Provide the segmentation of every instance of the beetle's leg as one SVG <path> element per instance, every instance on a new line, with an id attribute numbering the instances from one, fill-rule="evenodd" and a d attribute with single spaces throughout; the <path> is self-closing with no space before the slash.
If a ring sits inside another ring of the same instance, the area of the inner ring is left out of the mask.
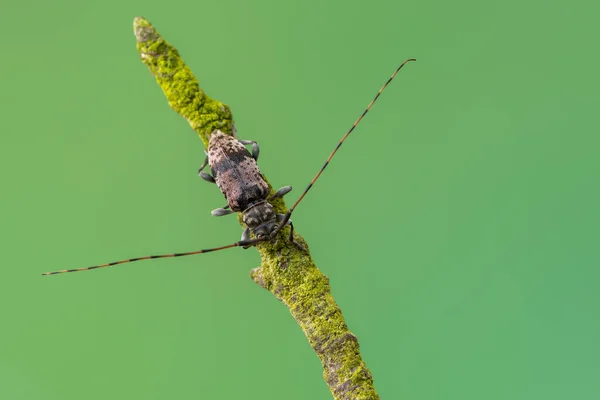
<path id="1" fill-rule="evenodd" d="M 238 141 L 244 145 L 247 145 L 252 144 L 252 157 L 253 157 L 255 161 L 257 161 L 259 154 L 259 146 L 257 142 L 256 141 L 246 140 L 240 140 Z"/>
<path id="2" fill-rule="evenodd" d="M 281 188 L 277 191 L 277 192 L 270 197 L 269 196 L 268 200 L 272 200 L 277 198 L 281 198 L 291 191 L 292 190 L 292 186 L 285 186 Z"/>
<path id="3" fill-rule="evenodd" d="M 207 166 L 208 162 L 208 157 L 206 157 L 204 161 L 200 167 L 198 171 L 199 176 L 206 181 L 212 183 L 216 183 L 214 177 L 211 175 L 205 172 L 203 172 L 203 169 Z"/>
<path id="4" fill-rule="evenodd" d="M 244 242 L 251 241 L 251 240 L 250 236 L 251 232 L 250 228 L 246 227 L 243 232 L 241 237 L 241 241 Z M 243 249 L 247 249 L 253 246 L 253 244 L 249 244 L 251 245 L 246 245 L 242 246 Z"/>
<path id="5" fill-rule="evenodd" d="M 208 156 L 207 156 L 200 167 L 198 171 L 200 173 L 208 164 Z"/>
<path id="6" fill-rule="evenodd" d="M 228 210 L 224 208 L 218 208 L 216 209 L 211 211 L 211 215 L 214 216 L 221 216 L 228 215 L 234 213 L 234 211 Z"/>
<path id="7" fill-rule="evenodd" d="M 294 228 L 293 224 L 291 220 L 288 220 L 287 225 L 291 226 L 290 227 L 289 241 L 295 245 L 299 250 L 304 251 L 306 250 L 303 245 L 298 242 L 294 240 Z M 285 214 L 277 214 L 275 219 L 279 222 L 283 221 L 284 217 L 285 219 Z"/>
<path id="8" fill-rule="evenodd" d="M 200 171 L 199 174 L 200 177 L 206 181 L 210 183 L 216 183 L 216 182 L 213 176 L 209 174 L 202 171 Z"/>
<path id="9" fill-rule="evenodd" d="M 241 237 L 241 241 L 246 241 L 250 240 L 250 228 L 246 227 L 243 232 Z"/>

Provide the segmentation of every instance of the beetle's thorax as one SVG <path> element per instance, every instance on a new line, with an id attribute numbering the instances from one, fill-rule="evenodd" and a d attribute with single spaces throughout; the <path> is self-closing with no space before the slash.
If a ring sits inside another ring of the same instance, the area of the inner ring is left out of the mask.
<path id="1" fill-rule="evenodd" d="M 258 239 L 267 239 L 278 226 L 275 213 L 271 204 L 265 200 L 254 203 L 243 211 L 243 221 L 250 229 Z"/>

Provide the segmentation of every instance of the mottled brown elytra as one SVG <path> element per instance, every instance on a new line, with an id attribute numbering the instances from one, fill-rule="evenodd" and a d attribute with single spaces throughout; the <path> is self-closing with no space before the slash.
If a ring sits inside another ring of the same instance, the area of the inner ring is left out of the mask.
<path id="1" fill-rule="evenodd" d="M 198 173 L 203 179 L 212 183 L 216 183 L 228 202 L 226 206 L 212 211 L 212 215 L 221 216 L 241 211 L 246 226 L 240 241 L 224 246 L 189 252 L 148 256 L 123 260 L 89 267 L 48 272 L 41 275 L 49 275 L 90 270 L 143 260 L 185 256 L 206 253 L 236 247 L 247 248 L 259 242 L 273 240 L 282 228 L 289 224 L 291 228 L 289 240 L 302 250 L 302 246 L 293 240 L 293 227 L 290 217 L 298 205 L 321 175 L 335 154 L 350 134 L 369 111 L 381 94 L 405 64 L 416 59 L 408 59 L 399 66 L 381 88 L 364 111 L 342 138 L 308 186 L 286 214 L 276 214 L 268 201 L 283 196 L 291 191 L 291 186 L 285 186 L 269 197 L 269 188 L 261 174 L 256 161 L 259 154 L 258 142 L 238 139 L 216 130 L 211 135 L 206 158 Z M 212 175 L 202 171 L 209 164 Z M 244 146 L 252 144 L 252 154 Z M 251 239 L 251 232 L 256 238 Z"/>

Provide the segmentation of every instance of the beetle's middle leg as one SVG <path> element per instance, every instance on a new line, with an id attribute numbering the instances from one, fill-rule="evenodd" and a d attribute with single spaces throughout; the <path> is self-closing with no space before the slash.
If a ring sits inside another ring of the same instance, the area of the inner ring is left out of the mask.
<path id="1" fill-rule="evenodd" d="M 292 186 L 285 186 L 277 190 L 277 192 L 268 198 L 268 200 L 272 200 L 277 198 L 281 198 L 291 191 L 292 190 Z"/>

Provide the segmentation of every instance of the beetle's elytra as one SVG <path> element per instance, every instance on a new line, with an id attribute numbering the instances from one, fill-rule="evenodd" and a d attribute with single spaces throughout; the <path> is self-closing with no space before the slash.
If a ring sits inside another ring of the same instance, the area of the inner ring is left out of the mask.
<path id="1" fill-rule="evenodd" d="M 266 199 L 269 193 L 269 188 L 262 175 L 254 158 L 240 141 L 217 130 L 211 134 L 208 150 L 208 161 L 214 180 L 225 197 L 232 211 L 240 212 L 257 202 Z"/>

